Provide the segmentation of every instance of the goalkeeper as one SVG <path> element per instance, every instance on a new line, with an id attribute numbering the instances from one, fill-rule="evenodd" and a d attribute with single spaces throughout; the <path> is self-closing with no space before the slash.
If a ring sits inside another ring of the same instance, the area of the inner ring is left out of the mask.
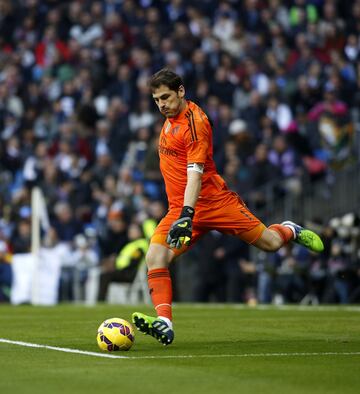
<path id="1" fill-rule="evenodd" d="M 213 159 L 212 129 L 210 121 L 200 107 L 185 98 L 185 90 L 181 77 L 167 69 L 162 69 L 150 78 L 150 87 L 153 98 L 160 112 L 166 117 L 159 140 L 160 167 L 165 184 L 169 207 L 167 215 L 161 220 L 152 237 L 146 256 L 150 294 L 156 311 L 156 318 L 136 312 L 132 316 L 133 322 L 138 330 L 153 337 L 165 345 L 170 344 L 174 338 L 172 319 L 172 286 L 168 266 L 173 259 L 183 253 L 203 235 L 212 230 L 234 236 L 262 250 L 269 252 L 276 251 L 288 242 L 294 241 L 317 253 L 323 251 L 323 243 L 317 234 L 289 221 L 267 227 L 247 208 L 239 195 L 228 189 L 225 182 L 217 172 Z"/>

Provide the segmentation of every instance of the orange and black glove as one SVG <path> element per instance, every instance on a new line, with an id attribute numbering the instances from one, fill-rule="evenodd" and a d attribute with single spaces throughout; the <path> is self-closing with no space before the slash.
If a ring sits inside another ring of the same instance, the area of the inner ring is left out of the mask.
<path id="1" fill-rule="evenodd" d="M 184 206 L 181 213 L 180 217 L 172 224 L 168 233 L 166 241 L 170 246 L 170 248 L 175 248 L 180 249 L 184 245 L 189 246 L 191 241 L 192 235 L 192 219 L 195 212 L 193 208 L 188 206 Z"/>

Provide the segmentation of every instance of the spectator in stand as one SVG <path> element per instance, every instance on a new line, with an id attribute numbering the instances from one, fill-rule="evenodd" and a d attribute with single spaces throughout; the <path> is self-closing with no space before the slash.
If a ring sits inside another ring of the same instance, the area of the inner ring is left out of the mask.
<path id="1" fill-rule="evenodd" d="M 60 242 L 70 243 L 74 240 L 75 235 L 81 232 L 81 224 L 74 216 L 73 209 L 68 202 L 60 202 L 60 201 L 55 204 L 54 211 L 55 216 L 52 224 L 54 228 Z"/>
<path id="2" fill-rule="evenodd" d="M 6 302 L 10 300 L 10 295 L 12 278 L 11 261 L 11 256 L 9 252 L 8 247 L 6 242 L 0 239 L 0 303 Z"/>
<path id="3" fill-rule="evenodd" d="M 292 97 L 292 107 L 294 108 L 297 106 L 304 109 L 308 111 L 318 102 L 320 98 L 319 93 L 320 88 L 319 79 L 319 75 L 317 75 L 316 82 L 312 79 L 305 75 L 300 75 L 297 81 L 297 88 L 294 93 Z"/>
<path id="4" fill-rule="evenodd" d="M 100 285 L 98 297 L 98 301 L 105 301 L 109 285 L 113 282 L 130 283 L 134 281 L 137 272 L 141 264 L 144 264 L 144 259 L 148 246 L 148 241 L 144 236 L 142 228 L 136 223 L 131 223 L 128 227 L 127 233 L 128 243 L 121 249 L 113 262 L 113 266 L 107 265 L 103 267 L 100 279 Z"/>
<path id="5" fill-rule="evenodd" d="M 52 67 L 60 58 L 65 61 L 69 60 L 69 52 L 67 47 L 65 43 L 57 37 L 56 30 L 54 26 L 50 25 L 45 29 L 42 41 L 37 45 L 35 51 L 36 63 L 41 71 Z"/>
<path id="6" fill-rule="evenodd" d="M 78 234 L 74 239 L 74 247 L 71 251 L 69 255 L 69 262 L 71 273 L 70 275 L 72 284 L 72 290 L 73 300 L 78 302 L 81 301 L 85 301 L 86 297 L 86 293 L 85 288 L 88 277 L 89 271 L 98 265 L 98 257 L 97 253 L 93 249 L 91 245 L 83 234 Z"/>
<path id="7" fill-rule="evenodd" d="M 331 247 L 331 251 L 330 258 L 328 261 L 328 271 L 327 284 L 323 298 L 323 302 L 327 303 L 331 303 L 338 302 L 342 304 L 348 303 L 350 290 L 349 281 L 350 262 L 348 258 L 344 252 L 343 247 L 340 242 L 334 242 Z"/>
<path id="8" fill-rule="evenodd" d="M 250 172 L 251 186 L 251 190 L 250 194 L 251 202 L 256 209 L 263 207 L 266 203 L 266 192 L 265 185 L 269 185 L 273 193 L 276 191 L 275 182 L 281 176 L 279 167 L 278 167 L 271 163 L 268 157 L 269 156 L 268 147 L 264 144 L 257 144 L 254 155 L 248 159 Z"/>
<path id="9" fill-rule="evenodd" d="M 219 235 L 215 232 L 210 232 L 200 239 L 200 247 L 194 249 L 189 252 L 191 257 L 195 259 L 196 263 L 197 280 L 194 281 L 194 292 L 193 297 L 195 302 L 226 302 L 226 283 L 225 264 L 224 264 L 218 260 L 215 260 L 216 256 L 215 252 L 217 247 L 219 246 Z"/>
<path id="10" fill-rule="evenodd" d="M 288 105 L 279 102 L 279 100 L 276 96 L 272 96 L 267 100 L 268 106 L 266 112 L 267 117 L 273 121 L 276 125 L 279 130 L 283 133 L 287 131 L 292 121 L 292 116 L 291 111 Z"/>
<path id="11" fill-rule="evenodd" d="M 112 81 L 108 88 L 108 94 L 110 98 L 115 96 L 120 97 L 125 104 L 131 108 L 135 105 L 135 88 L 131 68 L 126 64 L 121 63 L 118 67 L 117 71 L 116 80 Z"/>
<path id="12" fill-rule="evenodd" d="M 241 302 L 251 304 L 256 301 L 255 289 L 256 287 L 256 265 L 250 260 L 249 253 L 249 248 L 247 244 L 243 243 L 238 243 L 233 237 L 225 237 L 221 234 L 217 234 L 216 248 L 213 252 L 212 260 L 215 265 L 219 266 L 223 265 L 222 270 L 224 276 L 225 294 L 225 300 L 232 303 Z"/>
<path id="13" fill-rule="evenodd" d="M 250 59 L 245 60 L 245 67 L 246 73 L 250 81 L 252 88 L 253 89 L 257 91 L 261 96 L 266 96 L 269 92 L 269 77 L 259 69 L 258 65 L 256 64 L 254 60 L 249 58 Z"/>
<path id="14" fill-rule="evenodd" d="M 230 105 L 225 104 L 220 104 L 219 109 L 218 120 L 214 126 L 213 147 L 213 156 L 218 170 L 222 173 L 226 161 L 224 149 L 224 145 L 229 136 L 228 132 L 232 118 L 232 114 Z"/>
<path id="15" fill-rule="evenodd" d="M 277 167 L 281 174 L 283 185 L 284 191 L 296 194 L 299 194 L 301 191 L 301 183 L 299 175 L 301 174 L 301 169 L 296 152 L 287 143 L 286 139 L 283 135 L 279 135 L 274 138 L 273 146 L 269 153 L 269 159 L 272 164 Z"/>
<path id="16" fill-rule="evenodd" d="M 277 289 L 284 298 L 284 303 L 298 303 L 302 301 L 307 292 L 308 276 L 308 271 L 310 263 L 310 253 L 306 250 L 294 246 L 292 250 L 289 248 L 285 248 L 285 250 L 280 253 L 280 261 L 278 267 L 276 285 Z"/>
<path id="17" fill-rule="evenodd" d="M 20 218 L 16 224 L 16 226 L 11 238 L 11 248 L 14 254 L 31 253 L 31 224 L 29 218 Z"/>
<path id="18" fill-rule="evenodd" d="M 80 23 L 73 25 L 69 32 L 70 36 L 80 43 L 80 45 L 85 47 L 91 45 L 94 41 L 102 36 L 103 30 L 100 24 L 93 21 L 92 15 L 88 11 L 83 11 L 79 16 L 79 21 Z"/>
<path id="19" fill-rule="evenodd" d="M 352 157 L 353 125 L 349 118 L 348 107 L 343 101 L 339 100 L 336 89 L 332 83 L 328 82 L 325 88 L 324 96 L 324 100 L 313 107 L 308 114 L 309 121 L 317 122 L 321 141 L 321 146 L 323 150 L 324 159 L 330 163 L 335 169 L 345 165 Z"/>
<path id="20" fill-rule="evenodd" d="M 129 125 L 130 131 L 134 134 L 141 128 L 146 128 L 150 127 L 154 124 L 155 120 L 155 115 L 151 112 L 150 107 L 150 101 L 145 98 L 141 98 L 138 104 L 135 106 L 135 110 L 129 114 Z"/>
<path id="21" fill-rule="evenodd" d="M 110 209 L 107 215 L 107 223 L 105 227 L 99 235 L 100 263 L 101 268 L 105 271 L 113 268 L 116 257 L 123 246 L 128 242 L 127 229 L 127 225 L 124 212 L 115 203 Z"/>
<path id="22" fill-rule="evenodd" d="M 302 31 L 305 27 L 307 23 L 315 23 L 318 18 L 318 13 L 317 9 L 315 5 L 311 4 L 305 0 L 295 0 L 294 5 L 290 8 L 289 12 L 290 22 L 290 26 L 294 29 L 293 32 L 294 33 L 297 31 Z"/>
<path id="23" fill-rule="evenodd" d="M 246 163 L 250 155 L 252 155 L 254 151 L 255 141 L 253 136 L 246 123 L 241 119 L 235 119 L 230 123 L 228 132 L 231 140 L 236 144 L 236 154 L 242 163 Z"/>

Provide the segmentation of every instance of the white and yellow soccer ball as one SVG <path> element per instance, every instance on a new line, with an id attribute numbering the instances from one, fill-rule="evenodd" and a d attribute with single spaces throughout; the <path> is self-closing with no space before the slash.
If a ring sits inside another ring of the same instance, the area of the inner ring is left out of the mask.
<path id="1" fill-rule="evenodd" d="M 99 326 L 97 334 L 97 342 L 100 349 L 104 351 L 117 351 L 122 350 L 126 351 L 130 349 L 134 342 L 135 336 L 133 328 L 131 324 L 127 321 L 123 319 L 119 318 L 111 318 L 106 320 Z"/>

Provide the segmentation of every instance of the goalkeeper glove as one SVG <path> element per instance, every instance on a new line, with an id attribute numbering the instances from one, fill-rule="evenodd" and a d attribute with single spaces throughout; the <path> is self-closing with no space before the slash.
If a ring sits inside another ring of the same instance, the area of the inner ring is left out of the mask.
<path id="1" fill-rule="evenodd" d="M 184 206 L 181 213 L 179 219 L 174 222 L 171 226 L 167 236 L 167 242 L 170 246 L 170 248 L 175 248 L 180 249 L 184 245 L 189 246 L 191 241 L 192 233 L 192 219 L 194 215 L 194 209 L 188 206 Z"/>

